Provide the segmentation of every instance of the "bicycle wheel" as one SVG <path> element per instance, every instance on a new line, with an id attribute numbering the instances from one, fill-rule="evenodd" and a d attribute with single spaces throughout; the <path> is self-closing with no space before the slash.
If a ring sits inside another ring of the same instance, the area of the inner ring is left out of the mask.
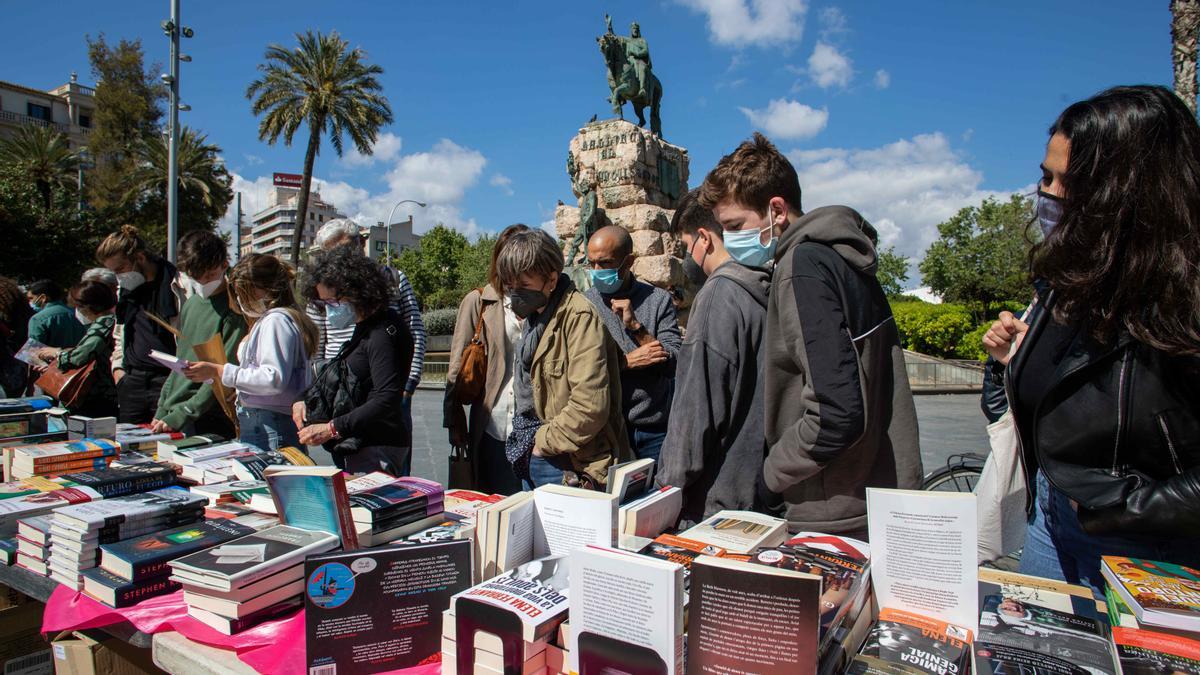
<path id="1" fill-rule="evenodd" d="M 982 469 L 978 467 L 962 466 L 953 466 L 933 473 L 926 477 L 921 488 L 926 491 L 972 492 L 978 482 Z"/>

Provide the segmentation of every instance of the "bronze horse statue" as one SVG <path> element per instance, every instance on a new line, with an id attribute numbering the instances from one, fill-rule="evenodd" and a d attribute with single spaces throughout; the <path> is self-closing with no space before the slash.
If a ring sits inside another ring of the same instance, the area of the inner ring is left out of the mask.
<path id="1" fill-rule="evenodd" d="M 630 63 L 626 52 L 625 39 L 609 32 L 596 38 L 606 63 L 608 83 L 611 91 L 610 101 L 613 107 L 613 112 L 623 119 L 623 105 L 627 102 L 633 106 L 640 127 L 644 127 L 646 122 L 643 111 L 646 107 L 650 107 L 650 128 L 652 133 L 660 137 L 662 133 L 660 113 L 660 107 L 663 91 L 659 80 L 647 67 L 645 93 L 641 91 L 633 64 Z"/>

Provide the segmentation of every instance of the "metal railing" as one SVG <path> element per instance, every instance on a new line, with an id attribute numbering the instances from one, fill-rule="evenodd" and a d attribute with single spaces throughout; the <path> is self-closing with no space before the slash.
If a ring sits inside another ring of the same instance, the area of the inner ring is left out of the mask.
<path id="1" fill-rule="evenodd" d="M 928 390 L 932 389 L 947 390 L 977 391 L 981 389 L 982 375 L 980 370 L 946 362 L 916 362 L 908 361 L 905 366 L 910 385 L 913 390 Z"/>
<path id="2" fill-rule="evenodd" d="M 92 132 L 91 128 L 68 124 L 58 123 L 44 120 L 10 111 L 0 111 L 0 121 L 18 124 L 28 124 L 41 126 L 51 128 L 68 135 L 73 134 L 88 135 Z"/>
<path id="3" fill-rule="evenodd" d="M 424 362 L 422 378 L 421 382 L 424 384 L 445 384 L 448 372 L 448 362 L 440 361 L 427 361 Z"/>

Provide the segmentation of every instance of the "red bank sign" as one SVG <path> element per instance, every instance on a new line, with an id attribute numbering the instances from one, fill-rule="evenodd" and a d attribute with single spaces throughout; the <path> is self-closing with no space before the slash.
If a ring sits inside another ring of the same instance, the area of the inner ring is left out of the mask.
<path id="1" fill-rule="evenodd" d="M 278 187 L 301 188 L 303 175 L 286 173 L 273 173 L 273 184 Z"/>

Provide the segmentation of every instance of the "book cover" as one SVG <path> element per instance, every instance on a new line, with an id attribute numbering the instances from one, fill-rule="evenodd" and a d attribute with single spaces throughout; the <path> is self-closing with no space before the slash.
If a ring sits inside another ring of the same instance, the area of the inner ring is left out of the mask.
<path id="1" fill-rule="evenodd" d="M 729 553 L 748 554 L 754 552 L 757 548 L 775 546 L 782 543 L 787 534 L 787 524 L 785 520 L 749 511 L 731 511 L 726 510 L 717 513 L 680 534 L 682 538 L 714 545 L 723 548 Z"/>
<path id="2" fill-rule="evenodd" d="M 684 591 L 682 565 L 612 549 L 589 546 L 572 553 L 570 557 L 570 602 L 569 618 L 572 628 L 569 655 L 572 672 L 594 674 L 614 672 L 666 675 L 676 675 L 683 672 Z"/>
<path id="3" fill-rule="evenodd" d="M 64 474 L 59 477 L 93 490 L 107 498 L 154 490 L 174 485 L 176 481 L 176 473 L 172 467 L 157 463 L 146 463 L 132 466 L 114 467 L 88 472 L 81 472 Z"/>
<path id="4" fill-rule="evenodd" d="M 61 523 L 66 527 L 76 529 L 82 527 L 89 531 L 128 522 L 132 523 L 170 515 L 178 512 L 202 510 L 207 503 L 205 498 L 178 487 L 170 487 L 148 492 L 120 496 L 93 502 L 65 506 L 55 511 L 55 523 Z"/>
<path id="5" fill-rule="evenodd" d="M 498 576 L 478 584 L 454 597 L 454 610 L 458 640 L 463 643 L 473 643 L 466 638 L 481 630 L 511 642 L 545 640 L 552 636 L 558 625 L 567 616 L 569 588 L 569 568 L 567 556 L 550 556 L 528 562 Z"/>
<path id="6" fill-rule="evenodd" d="M 703 555 L 692 564 L 689 612 L 687 617 L 688 641 L 687 672 L 691 675 L 710 673 L 756 673 L 764 675 L 812 675 L 816 672 L 818 652 L 820 577 L 783 569 Z"/>
<path id="7" fill-rule="evenodd" d="M 432 515 L 442 510 L 443 490 L 441 484 L 414 477 L 401 477 L 393 482 L 354 493 L 350 497 L 352 517 L 355 521 L 369 523 L 384 520 L 396 513 L 419 506 L 426 509 L 425 515 Z"/>
<path id="8" fill-rule="evenodd" d="M 257 490 L 267 491 L 267 482 L 260 480 L 235 480 L 218 483 L 193 486 L 189 489 L 194 493 L 206 496 L 209 500 L 209 505 L 215 505 L 221 501 L 231 499 L 233 494 L 240 491 Z"/>
<path id="9" fill-rule="evenodd" d="M 609 468 L 608 477 L 608 493 L 616 495 L 618 504 L 623 505 L 646 494 L 654 488 L 653 478 L 655 469 L 655 460 L 647 458 L 633 460 L 617 464 Z"/>
<path id="10" fill-rule="evenodd" d="M 965 675 L 969 672 L 971 660 L 970 634 L 967 629 L 926 617 L 883 607 L 880 611 L 878 623 L 868 634 L 861 650 L 861 655 L 882 661 L 896 667 L 894 672 L 930 675 Z M 850 673 L 864 673 L 870 670 L 863 667 L 871 661 L 862 662 L 849 668 Z"/>
<path id="11" fill-rule="evenodd" d="M 230 618 L 200 609 L 192 607 L 188 607 L 188 614 L 218 631 L 227 635 L 233 635 L 244 631 L 271 620 L 284 618 L 303 608 L 303 599 L 299 595 L 262 609 L 241 618 Z"/>
<path id="12" fill-rule="evenodd" d="M 338 672 L 377 672 L 410 667 L 429 662 L 439 654 L 442 634 L 442 614 L 449 606 L 453 596 L 468 589 L 471 584 L 471 544 L 465 540 L 416 546 L 393 547 L 310 556 L 305 563 L 306 579 L 305 608 L 306 662 L 309 672 L 319 672 L 322 667 L 335 666 Z M 372 617 L 368 625 L 363 625 L 362 616 Z"/>
<path id="13" fill-rule="evenodd" d="M 305 529 L 335 533 L 340 539 L 343 549 L 352 550 L 359 547 L 356 530 L 351 515 L 344 475 L 340 470 L 334 467 L 310 467 L 272 466 L 265 471 L 264 478 L 268 484 L 281 523 Z"/>
<path id="14" fill-rule="evenodd" d="M 1117 649 L 1117 653 L 1123 675 L 1160 675 L 1164 673 L 1200 673 L 1200 641 L 1186 636 L 1116 626 L 1112 628 L 1112 637 Z"/>
<path id="15" fill-rule="evenodd" d="M 995 595 L 1022 603 L 1070 613 L 1088 618 L 1099 620 L 1104 617 L 1098 609 L 1091 588 L 1068 584 L 1064 582 L 1030 576 L 1012 572 L 980 567 L 978 572 L 979 604 L 982 608 L 986 597 Z"/>
<path id="16" fill-rule="evenodd" d="M 684 568 L 684 586 L 685 590 L 690 588 L 690 573 L 693 561 L 702 555 L 714 557 L 722 557 L 726 553 L 724 549 L 710 544 L 688 540 L 675 535 L 664 534 L 657 537 L 638 552 L 639 554 L 653 557 L 679 564 Z"/>
<path id="17" fill-rule="evenodd" d="M 137 581 L 129 581 L 100 568 L 90 568 L 82 571 L 83 583 L 83 590 L 86 594 L 111 607 L 118 608 L 128 607 L 149 598 L 172 593 L 180 589 L 182 585 L 163 576 Z"/>
<path id="18" fill-rule="evenodd" d="M 878 605 L 938 620 L 970 630 L 973 635 L 977 634 L 979 622 L 978 591 L 978 570 L 976 556 L 968 552 L 977 551 L 978 530 L 975 495 L 970 493 L 938 492 L 868 488 L 866 492 L 872 582 Z"/>
<path id="19" fill-rule="evenodd" d="M 375 471 L 352 478 L 347 479 L 346 484 L 348 493 L 353 494 L 391 483 L 396 481 L 397 477 L 381 471 Z"/>
<path id="20" fill-rule="evenodd" d="M 1110 643 L 1106 637 L 1104 624 L 1097 620 L 997 596 L 987 596 L 984 601 L 979 622 L 979 633 L 974 642 L 976 670 L 979 675 L 1002 675 L 1013 672 L 1054 673 L 1090 673 L 1094 675 L 1115 675 L 1117 668 Z"/>
<path id="21" fill-rule="evenodd" d="M 818 549 L 807 549 L 802 544 L 794 547 L 786 545 L 771 549 L 762 549 L 750 558 L 751 562 L 822 577 L 822 590 L 820 598 L 820 633 L 819 644 L 823 647 L 832 636 L 832 631 L 841 624 L 855 602 L 865 591 L 867 567 L 865 562 L 849 556 Z"/>
<path id="22" fill-rule="evenodd" d="M 182 465 L 189 465 L 204 461 L 224 458 L 235 453 L 248 450 L 250 446 L 237 442 L 229 442 L 215 445 L 206 445 L 190 448 L 176 449 L 172 454 L 174 463 Z"/>
<path id="23" fill-rule="evenodd" d="M 167 563 L 172 560 L 255 532 L 254 528 L 231 521 L 217 520 L 193 524 L 100 546 L 101 568 L 133 582 L 170 573 Z"/>
<path id="24" fill-rule="evenodd" d="M 73 504 L 80 504 L 102 498 L 100 493 L 88 487 L 82 485 L 53 491 L 33 493 L 0 501 L 0 537 L 10 537 L 16 535 L 18 520 L 48 513 L 57 508 Z"/>
<path id="25" fill-rule="evenodd" d="M 459 540 L 470 540 L 475 531 L 475 526 L 472 520 L 457 515 L 449 512 L 444 512 L 439 522 L 418 532 L 407 536 L 404 541 L 417 544 L 432 543 Z"/>
<path id="26" fill-rule="evenodd" d="M 652 538 L 676 526 L 682 507 L 682 489 L 672 486 L 665 486 L 652 490 L 622 505 L 619 510 L 619 533 L 648 538 Z"/>
<path id="27" fill-rule="evenodd" d="M 1103 576 L 1134 614 L 1141 625 L 1146 628 L 1157 626 L 1179 630 L 1200 631 L 1200 570 L 1177 564 L 1126 557 L 1103 556 L 1101 569 Z"/>
<path id="28" fill-rule="evenodd" d="M 325 552 L 336 547 L 340 541 L 337 535 L 328 532 L 307 530 L 283 525 L 278 525 L 172 561 L 168 564 L 181 579 L 196 578 L 209 585 L 227 590 L 240 587 L 296 564 L 309 554 Z"/>
<path id="29" fill-rule="evenodd" d="M 60 477 L 33 476 L 26 478 L 0 483 L 0 500 L 44 492 L 48 492 L 74 486 L 73 482 Z"/>

